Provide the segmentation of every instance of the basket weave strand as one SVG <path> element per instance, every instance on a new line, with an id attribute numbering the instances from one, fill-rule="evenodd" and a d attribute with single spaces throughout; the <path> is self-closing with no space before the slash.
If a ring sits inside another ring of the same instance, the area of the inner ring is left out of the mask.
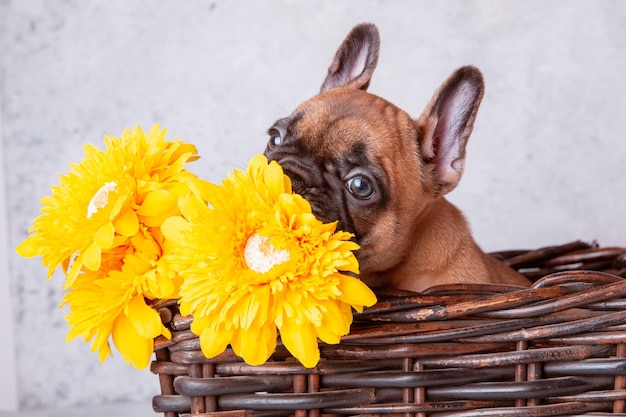
<path id="1" fill-rule="evenodd" d="M 460 284 L 434 288 L 420 294 L 394 290 L 377 290 L 379 303 L 355 316 L 350 333 L 337 345 L 320 344 L 321 360 L 315 368 L 307 369 L 300 365 L 280 343 L 268 363 L 258 366 L 247 365 L 229 349 L 215 358 L 207 359 L 201 352 L 198 338 L 189 329 L 192 318 L 179 315 L 175 301 L 161 308 L 162 320 L 172 332 L 171 340 L 160 338 L 155 341 L 155 360 L 151 367 L 152 372 L 159 375 L 161 394 L 153 398 L 153 409 L 166 417 L 271 416 L 464 416 L 626 416 L 626 248 L 603 248 L 581 242 L 529 251 L 509 251 L 492 254 L 535 281 L 531 288 Z"/>

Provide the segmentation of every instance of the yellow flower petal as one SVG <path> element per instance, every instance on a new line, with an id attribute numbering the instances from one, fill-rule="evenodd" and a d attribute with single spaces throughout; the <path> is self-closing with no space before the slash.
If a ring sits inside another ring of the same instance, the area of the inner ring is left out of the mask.
<path id="1" fill-rule="evenodd" d="M 343 275 L 340 278 L 339 289 L 341 293 L 340 299 L 345 302 L 354 306 L 365 306 L 369 307 L 373 305 L 377 302 L 376 296 L 368 286 L 360 280 L 356 278 Z"/>
<path id="2" fill-rule="evenodd" d="M 99 269 L 101 260 L 101 252 L 100 248 L 96 243 L 92 243 L 87 249 L 81 256 L 83 265 L 88 268 L 92 271 L 95 271 Z"/>
<path id="3" fill-rule="evenodd" d="M 142 223 L 146 226 L 152 228 L 160 228 L 164 221 L 173 216 L 179 214 L 179 211 L 175 208 L 170 211 L 162 215 L 157 216 L 145 217 L 140 217 Z"/>
<path id="4" fill-rule="evenodd" d="M 199 336 L 202 351 L 206 358 L 212 358 L 220 354 L 225 350 L 233 336 L 235 330 L 214 330 L 209 327 L 205 327 Z"/>
<path id="5" fill-rule="evenodd" d="M 147 194 L 145 199 L 141 205 L 137 210 L 137 214 L 141 216 L 159 216 L 170 211 L 177 206 L 177 200 L 173 194 L 164 189 L 158 189 Z"/>
<path id="6" fill-rule="evenodd" d="M 157 271 L 156 274 L 155 285 L 153 286 L 149 283 L 151 293 L 155 298 L 160 299 L 173 299 L 178 298 L 177 290 L 177 286 L 173 279 L 169 277 L 162 274 L 161 271 Z"/>
<path id="7" fill-rule="evenodd" d="M 140 223 L 137 215 L 135 211 L 131 209 L 127 210 L 114 221 L 114 226 L 115 230 L 119 235 L 126 236 L 130 237 L 135 235 L 139 230 Z"/>
<path id="8" fill-rule="evenodd" d="M 147 339 L 151 339 L 156 337 L 161 334 L 162 323 L 158 312 L 146 305 L 144 298 L 141 296 L 135 296 L 129 303 L 127 316 L 132 323 L 135 329 L 140 336 Z"/>
<path id="9" fill-rule="evenodd" d="M 91 351 L 98 351 L 98 355 L 101 363 L 104 363 L 107 357 L 112 356 L 111 348 L 109 342 L 109 338 L 112 331 L 112 323 L 111 325 L 111 329 L 107 329 L 107 331 L 101 328 L 99 333 L 96 334 L 91 346 Z"/>
<path id="10" fill-rule="evenodd" d="M 146 259 L 155 260 L 160 256 L 162 251 L 161 246 L 159 243 L 162 239 L 160 238 L 158 229 L 148 229 L 142 225 L 140 232 L 131 238 L 131 242 L 137 252 L 142 255 Z"/>
<path id="11" fill-rule="evenodd" d="M 274 351 L 276 346 L 277 335 L 275 326 L 265 326 L 255 329 L 240 330 L 236 331 L 231 341 L 232 347 L 235 353 L 243 359 L 247 364 L 255 366 L 260 365 L 266 362 Z"/>
<path id="12" fill-rule="evenodd" d="M 31 257 L 38 256 L 42 255 L 42 247 L 38 246 L 36 241 L 34 237 L 36 235 L 31 235 L 17 246 L 16 251 L 20 256 L 25 257 Z"/>
<path id="13" fill-rule="evenodd" d="M 130 319 L 126 315 L 122 314 L 117 319 L 113 327 L 112 335 L 114 343 L 117 348 L 126 362 L 138 369 L 144 369 L 149 365 L 154 345 L 153 338 L 146 339 L 138 333 Z"/>
<path id="14" fill-rule="evenodd" d="M 327 301 L 325 302 L 320 302 L 323 306 L 325 313 L 323 317 L 321 325 L 315 328 L 316 333 L 319 338 L 326 343 L 331 344 L 336 344 L 340 342 L 340 338 L 349 332 L 351 322 L 345 320 L 344 316 L 341 311 L 341 307 L 333 302 Z M 348 310 L 351 307 L 347 306 Z"/>
<path id="15" fill-rule="evenodd" d="M 172 240 L 178 243 L 184 242 L 183 234 L 190 230 L 191 226 L 189 222 L 182 217 L 179 216 L 169 217 L 169 218 L 162 223 L 161 229 L 166 239 Z"/>
<path id="16" fill-rule="evenodd" d="M 293 356 L 301 362 L 304 367 L 311 368 L 318 364 L 320 358 L 320 354 L 317 342 L 316 332 L 311 324 L 303 323 L 299 325 L 292 321 L 285 321 L 280 329 L 280 333 L 281 339 L 285 346 Z"/>
<path id="17" fill-rule="evenodd" d="M 247 174 L 252 178 L 258 178 L 262 177 L 264 170 L 268 163 L 266 156 L 262 154 L 255 154 L 251 159 L 248 164 L 247 170 Z"/>
<path id="18" fill-rule="evenodd" d="M 103 226 L 99 228 L 94 236 L 94 243 L 101 249 L 109 249 L 113 242 L 115 230 L 114 225 L 110 222 L 106 222 Z"/>
<path id="19" fill-rule="evenodd" d="M 66 279 L 65 286 L 66 288 L 72 286 L 76 279 L 83 265 L 81 261 L 80 263 L 77 258 L 71 266 L 67 274 Z M 49 269 L 49 274 L 48 278 L 50 278 L 51 272 Z"/>
<path id="20" fill-rule="evenodd" d="M 292 190 L 285 190 L 285 183 L 283 179 L 285 176 L 281 167 L 273 160 L 267 167 L 264 173 L 264 182 L 268 188 L 274 198 L 278 198 L 282 193 L 283 195 L 286 191 L 289 192 Z"/>
<path id="21" fill-rule="evenodd" d="M 138 254 L 128 254 L 124 259 L 124 263 L 123 270 L 130 272 L 134 276 L 141 276 L 147 273 L 152 270 L 153 266 L 149 259 Z"/>
<path id="22" fill-rule="evenodd" d="M 101 363 L 104 363 L 107 357 L 111 356 L 112 354 L 110 347 L 108 344 L 106 344 L 99 347 L 98 351 L 98 355 Z M 96 346 L 96 343 L 94 341 L 93 346 Z M 92 348 L 92 351 L 96 350 Z"/>

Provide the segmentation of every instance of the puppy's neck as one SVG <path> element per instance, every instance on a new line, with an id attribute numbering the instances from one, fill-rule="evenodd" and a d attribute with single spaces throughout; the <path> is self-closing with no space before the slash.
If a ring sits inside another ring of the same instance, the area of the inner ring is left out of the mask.
<path id="1" fill-rule="evenodd" d="M 433 202 L 421 213 L 410 234 L 413 238 L 401 262 L 396 266 L 386 271 L 362 275 L 361 278 L 369 285 L 374 287 L 385 286 L 414 291 L 420 291 L 433 286 L 458 282 L 484 282 L 484 277 L 491 276 L 494 282 L 517 284 L 522 285 L 524 279 L 518 274 L 486 255 L 478 246 L 472 238 L 467 221 L 459 210 L 443 197 Z"/>

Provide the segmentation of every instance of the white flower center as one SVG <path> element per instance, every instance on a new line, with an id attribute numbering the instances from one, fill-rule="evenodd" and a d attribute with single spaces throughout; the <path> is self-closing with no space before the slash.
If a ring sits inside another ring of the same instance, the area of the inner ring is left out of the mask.
<path id="1" fill-rule="evenodd" d="M 106 182 L 95 194 L 92 198 L 88 205 L 87 212 L 87 219 L 91 218 L 99 209 L 105 206 L 108 202 L 108 194 L 116 189 L 117 183 L 115 182 Z"/>
<path id="2" fill-rule="evenodd" d="M 269 242 L 269 238 L 256 233 L 249 237 L 249 238 L 244 249 L 244 258 L 249 268 L 258 273 L 265 273 L 277 265 L 279 265 L 289 260 L 290 254 L 288 250 L 282 249 L 277 249 Z"/>

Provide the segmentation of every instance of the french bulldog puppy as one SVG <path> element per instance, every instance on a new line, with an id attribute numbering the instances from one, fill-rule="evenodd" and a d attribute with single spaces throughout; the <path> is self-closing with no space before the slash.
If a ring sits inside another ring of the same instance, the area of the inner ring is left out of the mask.
<path id="1" fill-rule="evenodd" d="M 309 201 L 315 215 L 324 222 L 338 221 L 338 229 L 353 233 L 360 248 L 356 253 L 360 266 L 360 278 L 371 287 L 389 287 L 420 292 L 432 286 L 453 283 L 492 283 L 523 286 L 531 285 L 524 277 L 483 252 L 473 239 L 464 215 L 444 197 L 457 186 L 464 170 L 465 150 L 484 91 L 483 76 L 476 67 L 466 66 L 455 70 L 435 93 L 421 115 L 416 119 L 386 100 L 366 91 L 377 62 L 380 42 L 377 27 L 372 24 L 360 24 L 353 28 L 337 51 L 318 95 L 300 104 L 292 114 L 275 122 L 269 130 L 269 140 L 265 152 L 268 159 L 277 161 L 292 181 L 293 190 Z"/>

